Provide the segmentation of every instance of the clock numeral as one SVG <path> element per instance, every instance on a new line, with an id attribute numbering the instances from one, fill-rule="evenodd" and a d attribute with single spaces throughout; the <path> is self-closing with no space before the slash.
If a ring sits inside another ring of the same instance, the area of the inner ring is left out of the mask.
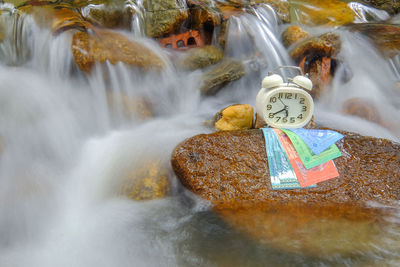
<path id="1" fill-rule="evenodd" d="M 271 110 L 272 109 L 272 105 L 268 104 L 267 106 L 267 110 Z"/>
<path id="2" fill-rule="evenodd" d="M 295 99 L 297 99 L 297 93 L 295 93 Z"/>
<path id="3" fill-rule="evenodd" d="M 282 118 L 280 117 L 276 117 L 277 120 L 275 121 L 277 122 Z"/>
<path id="4" fill-rule="evenodd" d="M 277 100 L 277 98 L 275 97 L 271 97 L 270 100 L 271 103 L 275 103 Z"/>
<path id="5" fill-rule="evenodd" d="M 295 123 L 295 117 L 290 117 L 290 123 Z"/>
<path id="6" fill-rule="evenodd" d="M 269 118 L 274 118 L 274 114 L 273 113 L 269 113 Z"/>
<path id="7" fill-rule="evenodd" d="M 278 98 L 283 98 L 283 93 L 279 93 L 278 96 Z"/>
<path id="8" fill-rule="evenodd" d="M 301 113 L 297 118 L 300 119 L 304 118 L 303 117 Z"/>
<path id="9" fill-rule="evenodd" d="M 285 123 L 288 121 L 287 118 L 288 117 L 284 117 L 283 119 L 282 117 L 282 122 Z"/>
<path id="10" fill-rule="evenodd" d="M 304 104 L 305 98 L 300 98 L 300 102 L 298 103 L 303 104 Z"/>
<path id="11" fill-rule="evenodd" d="M 306 106 L 302 106 L 302 111 L 307 111 L 307 107 Z"/>
<path id="12" fill-rule="evenodd" d="M 292 99 L 292 93 L 285 93 L 285 99 Z"/>

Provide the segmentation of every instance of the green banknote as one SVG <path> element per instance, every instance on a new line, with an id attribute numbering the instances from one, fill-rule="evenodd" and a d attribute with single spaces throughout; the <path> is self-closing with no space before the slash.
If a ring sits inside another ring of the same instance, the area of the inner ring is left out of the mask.
<path id="1" fill-rule="evenodd" d="M 312 151 L 300 137 L 291 131 L 283 129 L 281 130 L 284 131 L 291 141 L 306 169 L 309 169 L 319 165 L 326 162 L 330 160 L 342 156 L 341 152 L 335 144 L 332 145 L 327 149 L 323 152 L 317 155 L 315 155 Z"/>

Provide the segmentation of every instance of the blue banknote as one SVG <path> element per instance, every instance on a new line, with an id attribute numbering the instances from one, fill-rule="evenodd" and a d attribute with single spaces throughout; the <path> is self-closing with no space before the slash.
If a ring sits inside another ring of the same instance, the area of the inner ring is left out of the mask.
<path id="1" fill-rule="evenodd" d="M 272 187 L 274 189 L 292 189 L 301 188 L 295 173 L 285 152 L 280 142 L 278 137 L 274 131 L 270 128 L 262 128 L 265 140 L 270 176 Z"/>
<path id="2" fill-rule="evenodd" d="M 300 128 L 298 129 L 288 129 L 301 138 L 312 151 L 316 155 L 318 155 L 330 147 L 345 136 L 341 134 L 331 130 L 313 129 L 308 129 Z"/>

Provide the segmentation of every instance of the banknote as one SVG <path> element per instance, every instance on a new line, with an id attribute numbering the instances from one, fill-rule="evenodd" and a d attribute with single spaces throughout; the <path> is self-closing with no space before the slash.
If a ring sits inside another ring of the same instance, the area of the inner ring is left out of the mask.
<path id="1" fill-rule="evenodd" d="M 308 129 L 300 128 L 298 129 L 288 129 L 298 135 L 307 145 L 311 149 L 315 155 L 318 155 L 327 149 L 333 144 L 334 144 L 345 136 L 339 133 L 332 130 L 312 129 Z"/>
<path id="2" fill-rule="evenodd" d="M 262 130 L 264 135 L 266 147 L 270 177 L 273 190 L 274 189 L 289 189 L 302 188 L 298 181 L 295 173 L 278 138 L 273 129 L 269 128 L 263 128 Z"/>
<path id="3" fill-rule="evenodd" d="M 303 140 L 293 132 L 289 130 L 282 129 L 286 134 L 289 138 L 300 158 L 306 169 L 309 169 L 336 158 L 342 155 L 340 151 L 335 144 L 332 145 L 327 149 L 318 155 L 314 154 L 311 149 L 307 146 Z"/>
<path id="4" fill-rule="evenodd" d="M 301 160 L 299 156 L 291 142 L 288 136 L 282 131 L 278 129 L 274 129 L 275 133 L 276 133 L 289 160 L 299 182 L 302 187 L 308 187 L 315 186 L 316 183 L 330 179 L 340 176 L 332 160 L 330 160 L 315 167 L 311 168 L 307 170 Z"/>

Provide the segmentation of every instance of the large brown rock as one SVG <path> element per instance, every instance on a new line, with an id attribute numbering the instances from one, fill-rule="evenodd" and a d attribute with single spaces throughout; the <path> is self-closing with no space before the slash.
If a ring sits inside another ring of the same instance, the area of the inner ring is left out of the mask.
<path id="1" fill-rule="evenodd" d="M 161 37 L 164 35 L 172 33 L 179 28 L 182 22 L 188 18 L 188 10 L 181 4 L 177 1 L 173 0 L 144 0 L 143 5 L 146 10 L 145 20 L 146 24 L 146 32 L 148 36 L 153 37 Z"/>
<path id="2" fill-rule="evenodd" d="M 394 143 L 388 140 L 362 136 L 352 133 L 345 133 L 345 138 L 337 143 L 343 155 L 334 161 L 341 177 L 319 183 L 315 188 L 288 190 L 273 190 L 270 182 L 264 137 L 261 130 L 249 130 L 247 131 L 217 132 L 210 134 L 203 134 L 187 139 L 175 148 L 171 160 L 174 171 L 184 186 L 199 196 L 210 201 L 214 206 L 213 210 L 219 214 L 230 224 L 261 242 L 283 250 L 315 256 L 322 256 L 372 251 L 378 247 L 383 248 L 385 242 L 387 225 L 382 216 L 390 211 L 367 206 L 370 201 L 384 205 L 394 205 L 400 198 L 400 144 Z"/>
<path id="3" fill-rule="evenodd" d="M 130 40 L 121 34 L 107 30 L 96 29 L 93 33 L 83 32 L 78 32 L 74 34 L 71 47 L 74 60 L 82 71 L 89 72 L 95 63 L 105 63 L 107 60 L 113 64 L 120 62 L 146 70 L 158 70 L 163 67 L 163 63 L 161 59 L 149 49 L 137 42 Z"/>
<path id="4" fill-rule="evenodd" d="M 172 165 L 177 176 L 186 187 L 200 196 L 215 203 L 221 202 L 246 200 L 287 202 L 296 200 L 308 202 L 329 203 L 351 203 L 355 205 L 362 205 L 367 201 L 373 200 L 382 203 L 387 204 L 400 199 L 400 144 L 394 143 L 388 140 L 362 136 L 354 133 L 349 133 L 337 144 L 343 156 L 334 160 L 340 175 L 339 179 L 334 179 L 320 183 L 316 188 L 289 190 L 272 190 L 269 178 L 264 138 L 261 130 L 243 131 L 220 132 L 200 135 L 188 139 L 175 148 L 172 157 Z"/>

